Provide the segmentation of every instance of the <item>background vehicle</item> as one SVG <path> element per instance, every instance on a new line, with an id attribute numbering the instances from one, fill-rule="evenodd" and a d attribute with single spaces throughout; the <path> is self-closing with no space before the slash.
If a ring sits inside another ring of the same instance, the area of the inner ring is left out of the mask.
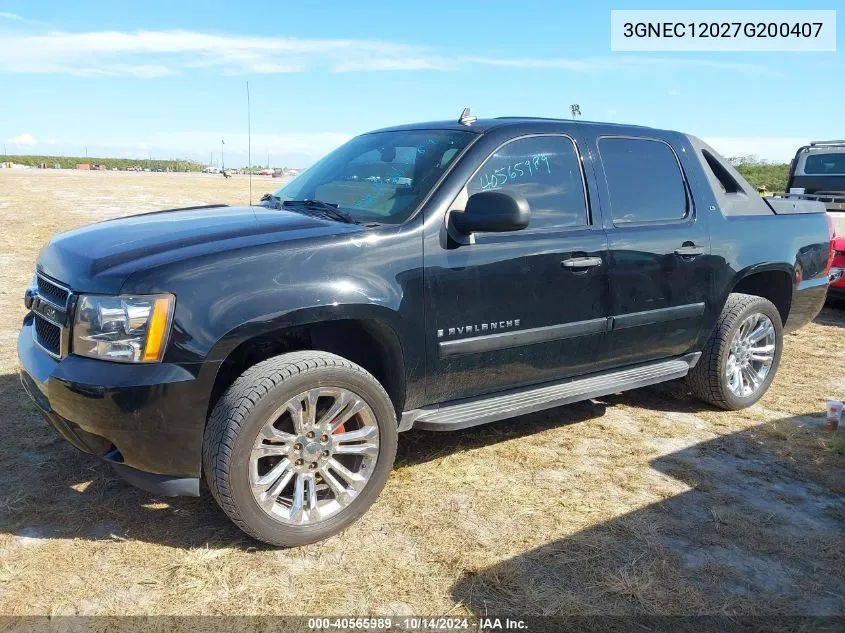
<path id="1" fill-rule="evenodd" d="M 130 483 L 163 494 L 197 494 L 202 473 L 223 510 L 247 533 L 273 544 L 294 545 L 320 540 L 348 526 L 374 502 L 390 473 L 400 431 L 457 429 L 685 376 L 694 395 L 721 408 L 738 409 L 758 401 L 774 378 L 782 350 L 782 334 L 814 319 L 827 295 L 831 236 L 821 204 L 809 202 L 780 215 L 726 162 L 701 140 L 675 132 L 632 126 L 523 118 L 477 121 L 466 112 L 459 121 L 402 126 L 362 135 L 336 150 L 255 207 L 180 209 L 108 221 L 56 236 L 41 252 L 18 345 L 23 384 L 50 422 L 73 444 L 110 462 Z"/>
<path id="2" fill-rule="evenodd" d="M 800 148 L 791 163 L 786 192 L 783 197 L 794 200 L 808 200 L 822 202 L 833 219 L 838 235 L 845 235 L 845 140 L 814 142 Z"/>

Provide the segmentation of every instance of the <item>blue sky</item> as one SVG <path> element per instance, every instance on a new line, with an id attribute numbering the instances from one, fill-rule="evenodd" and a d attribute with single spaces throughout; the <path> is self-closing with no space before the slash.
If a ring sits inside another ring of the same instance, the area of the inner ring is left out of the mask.
<path id="1" fill-rule="evenodd" d="M 251 89 L 253 162 L 303 166 L 357 133 L 397 123 L 456 117 L 467 104 L 477 116 L 523 115 L 568 117 L 568 104 L 579 103 L 585 119 L 650 125 L 684 130 L 705 138 L 725 155 L 752 154 L 771 159 L 786 159 L 807 138 L 845 138 L 845 48 L 840 27 L 836 53 L 610 53 L 610 8 L 677 9 L 677 3 L 470 2 L 278 2 L 248 3 L 204 1 L 74 2 L 0 0 L 0 137 L 10 153 L 88 154 L 102 156 L 219 158 L 221 138 L 226 140 L 226 163 L 246 164 L 246 80 Z M 769 2 L 710 2 L 688 8 L 729 9 L 797 9 L 803 3 Z M 837 9 L 840 2 L 819 1 L 812 9 Z"/>

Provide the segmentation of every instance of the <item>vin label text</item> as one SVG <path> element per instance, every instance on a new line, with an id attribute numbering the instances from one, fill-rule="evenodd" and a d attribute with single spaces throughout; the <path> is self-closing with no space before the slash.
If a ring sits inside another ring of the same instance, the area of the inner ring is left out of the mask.
<path id="1" fill-rule="evenodd" d="M 611 10 L 611 51 L 752 51 L 763 52 L 790 51 L 794 52 L 821 51 L 836 52 L 836 10 Z"/>

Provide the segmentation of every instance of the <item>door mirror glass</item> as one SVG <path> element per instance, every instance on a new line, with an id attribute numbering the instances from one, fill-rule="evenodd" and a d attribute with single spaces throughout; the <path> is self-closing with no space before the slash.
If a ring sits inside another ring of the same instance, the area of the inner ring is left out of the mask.
<path id="1" fill-rule="evenodd" d="M 520 230 L 528 226 L 530 219 L 530 210 L 528 202 L 522 196 L 515 196 L 502 191 L 483 191 L 469 196 L 464 212 L 454 211 L 449 215 L 449 220 L 457 231 L 466 235 L 476 232 L 504 232 Z"/>

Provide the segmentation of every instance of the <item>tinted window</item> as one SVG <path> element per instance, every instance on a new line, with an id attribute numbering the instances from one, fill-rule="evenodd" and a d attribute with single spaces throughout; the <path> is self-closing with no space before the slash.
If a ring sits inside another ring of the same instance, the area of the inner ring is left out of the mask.
<path id="1" fill-rule="evenodd" d="M 845 153 L 827 153 L 823 154 L 816 154 L 807 156 L 804 167 L 804 174 L 809 175 L 845 175 Z"/>
<path id="2" fill-rule="evenodd" d="M 643 139 L 605 138 L 599 140 L 599 151 L 610 191 L 611 205 L 614 224 L 679 220 L 687 215 L 687 198 L 681 172 L 675 155 L 669 146 L 662 142 Z"/>
<path id="3" fill-rule="evenodd" d="M 467 186 L 468 195 L 482 191 L 500 190 L 524 197 L 528 201 L 531 211 L 530 229 L 540 228 L 549 229 L 587 225 L 587 211 L 579 160 L 573 143 L 569 138 L 558 136 L 545 136 L 520 139 L 507 143 L 488 158 Z"/>

